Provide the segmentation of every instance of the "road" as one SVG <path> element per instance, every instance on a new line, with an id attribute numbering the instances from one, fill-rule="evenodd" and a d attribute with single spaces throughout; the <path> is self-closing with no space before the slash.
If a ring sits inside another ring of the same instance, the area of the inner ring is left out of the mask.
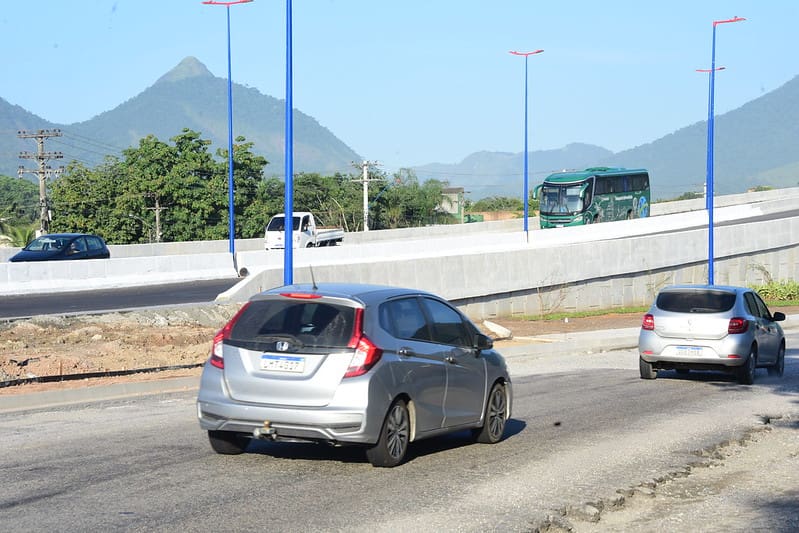
<path id="1" fill-rule="evenodd" d="M 85 291 L 44 294 L 16 295 L 7 295 L 0 298 L 0 319 L 25 318 L 38 315 L 51 314 L 68 314 L 95 311 L 104 311 L 190 303 L 199 303 L 212 302 L 219 293 L 223 292 L 238 282 L 239 278 L 226 278 L 224 279 L 191 281 L 183 283 L 173 283 L 114 289 L 94 289 Z"/>
<path id="2" fill-rule="evenodd" d="M 284 443 L 255 443 L 241 456 L 215 456 L 196 421 L 193 392 L 0 415 L 3 450 L 0 460 L 4 481 L 0 486 L 0 521 L 6 530 L 247 531 L 528 531 L 556 522 L 575 522 L 585 513 L 619 498 L 618 490 L 628 491 L 664 477 L 680 475 L 692 466 L 717 456 L 719 447 L 764 429 L 764 419 L 799 419 L 799 349 L 799 332 L 790 332 L 785 377 L 776 378 L 759 369 L 755 385 L 747 388 L 724 374 L 692 373 L 685 377 L 666 371 L 655 381 L 639 380 L 636 352 L 628 350 L 567 357 L 515 355 L 508 360 L 514 381 L 515 406 L 505 439 L 497 445 L 471 444 L 466 433 L 413 443 L 407 463 L 393 469 L 371 468 L 360 449 Z M 732 530 L 749 530 L 754 516 L 765 530 L 780 531 L 797 507 L 780 506 L 776 495 L 769 493 L 745 503 L 749 515 Z M 713 510 L 702 515 L 706 523 L 683 524 L 688 530 L 713 530 Z M 618 530 L 648 531 L 654 528 L 641 525 Z M 731 521 L 729 509 L 718 509 Z M 794 421 L 793 440 L 799 429 Z"/>

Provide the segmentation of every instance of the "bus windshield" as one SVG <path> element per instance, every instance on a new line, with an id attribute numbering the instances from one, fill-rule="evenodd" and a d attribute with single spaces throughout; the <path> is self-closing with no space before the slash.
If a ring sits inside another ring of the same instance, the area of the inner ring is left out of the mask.
<path id="1" fill-rule="evenodd" d="M 541 214 L 576 213 L 583 211 L 585 206 L 584 199 L 580 195 L 581 191 L 584 187 L 585 183 L 562 185 L 547 184 L 545 183 L 541 189 L 540 210 Z"/>

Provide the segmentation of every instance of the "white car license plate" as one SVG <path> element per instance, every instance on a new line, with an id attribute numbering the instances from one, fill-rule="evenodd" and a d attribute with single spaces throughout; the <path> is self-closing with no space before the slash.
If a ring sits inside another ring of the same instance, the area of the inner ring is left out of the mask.
<path id="1" fill-rule="evenodd" d="M 678 356 L 688 357 L 692 357 L 701 356 L 703 351 L 702 347 L 694 346 L 676 346 L 676 352 Z"/>
<path id="2" fill-rule="evenodd" d="M 261 370 L 283 372 L 304 372 L 304 357 L 276 355 L 263 354 L 261 357 Z"/>

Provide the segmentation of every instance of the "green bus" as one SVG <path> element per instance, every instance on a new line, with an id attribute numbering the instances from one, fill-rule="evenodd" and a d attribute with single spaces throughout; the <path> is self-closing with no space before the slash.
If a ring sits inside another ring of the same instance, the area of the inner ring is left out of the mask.
<path id="1" fill-rule="evenodd" d="M 567 171 L 555 173 L 547 177 L 543 183 L 534 189 L 533 198 L 539 200 L 540 228 L 546 228 L 581 225 L 594 223 L 647 217 L 649 213 L 650 199 L 649 173 L 643 169 L 634 169 L 594 167 L 579 171 Z"/>

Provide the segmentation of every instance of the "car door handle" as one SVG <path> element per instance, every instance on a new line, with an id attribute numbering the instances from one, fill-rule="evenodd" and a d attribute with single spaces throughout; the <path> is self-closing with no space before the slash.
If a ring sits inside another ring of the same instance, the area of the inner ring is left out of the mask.
<path id="1" fill-rule="evenodd" d="M 456 364 L 457 362 L 455 357 L 451 355 L 449 355 L 444 358 L 444 360 L 447 362 L 452 364 Z"/>
<path id="2" fill-rule="evenodd" d="M 401 356 L 406 357 L 411 357 L 416 355 L 414 351 L 411 348 L 407 347 L 403 347 L 399 349 L 397 353 Z"/>

